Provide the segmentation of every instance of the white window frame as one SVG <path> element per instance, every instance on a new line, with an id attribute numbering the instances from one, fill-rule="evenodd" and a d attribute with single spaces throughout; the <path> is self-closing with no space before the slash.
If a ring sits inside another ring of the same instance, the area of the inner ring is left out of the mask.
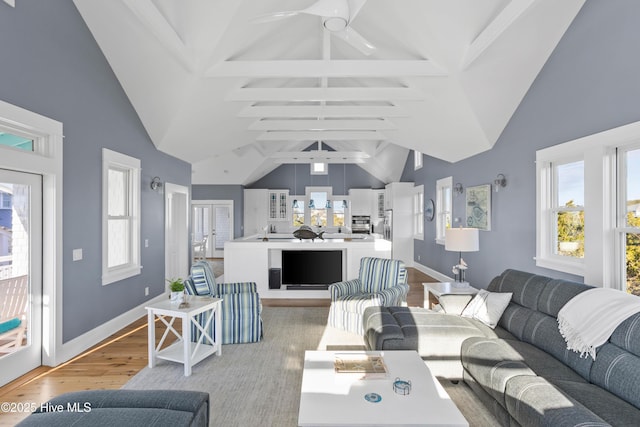
<path id="1" fill-rule="evenodd" d="M 414 170 L 417 170 L 423 167 L 423 156 L 421 152 L 416 150 L 414 150 Z"/>
<path id="2" fill-rule="evenodd" d="M 0 148 L 0 167 L 14 170 L 43 175 L 43 214 L 42 271 L 42 299 L 48 303 L 43 311 L 42 328 L 42 360 L 44 365 L 55 366 L 70 358 L 65 356 L 66 346 L 62 341 L 62 311 L 63 303 L 62 280 L 63 251 L 62 234 L 62 223 L 63 151 L 63 124 L 59 122 L 0 100 L 0 129 L 15 134 L 25 134 L 34 139 L 33 151 L 26 151 L 4 146 Z"/>
<path id="3" fill-rule="evenodd" d="M 625 286 L 621 280 L 621 270 L 625 266 L 624 253 L 621 249 L 620 239 L 625 231 L 617 225 L 618 192 L 616 150 L 637 145 L 640 141 L 640 122 L 632 123 L 541 150 L 536 153 L 537 185 L 537 224 L 536 265 L 583 276 L 585 283 L 622 290 Z M 545 168 L 546 163 L 568 158 L 575 158 L 576 155 L 583 156 L 585 164 L 585 202 L 585 257 L 580 269 L 552 262 L 545 255 L 544 249 L 551 230 L 545 211 L 550 185 Z"/>
<path id="4" fill-rule="evenodd" d="M 414 239 L 424 240 L 424 185 L 419 185 L 414 188 L 413 201 L 413 235 Z"/>
<path id="5" fill-rule="evenodd" d="M 453 217 L 452 211 L 453 207 L 453 176 L 443 178 L 436 181 L 436 243 L 439 244 L 444 245 L 445 241 L 445 232 L 447 228 L 447 224 L 446 220 L 447 214 L 451 220 Z M 449 199 L 445 200 L 448 188 Z M 451 210 L 446 210 L 444 205 L 448 205 Z"/>
<path id="6" fill-rule="evenodd" d="M 622 145 L 618 147 L 616 158 L 617 162 L 617 192 L 619 196 L 617 199 L 617 208 L 614 243 L 615 247 L 614 253 L 616 262 L 615 266 L 617 267 L 613 273 L 615 278 L 615 283 L 619 284 L 621 289 L 626 289 L 626 234 L 640 234 L 640 228 L 636 227 L 627 226 L 626 220 L 627 208 L 626 204 L 627 186 L 626 177 L 627 173 L 626 164 L 626 152 L 634 150 L 640 149 L 640 142 Z"/>
<path id="7" fill-rule="evenodd" d="M 107 285 L 140 274 L 141 270 L 140 255 L 140 160 L 108 149 L 103 148 L 102 192 L 102 284 Z M 131 232 L 128 244 L 130 249 L 131 258 L 127 264 L 111 268 L 108 267 L 109 242 L 108 233 L 108 223 L 110 218 L 108 212 L 108 198 L 109 188 L 108 171 L 113 168 L 128 171 L 129 211 L 127 216 L 130 222 Z"/>
<path id="8" fill-rule="evenodd" d="M 536 265 L 572 274 L 584 275 L 584 258 L 577 258 L 556 254 L 557 223 L 556 213 L 573 211 L 576 209 L 557 206 L 557 166 L 578 161 L 584 161 L 584 155 L 571 150 L 566 150 L 562 147 L 556 145 L 553 150 L 539 150 L 536 163 L 538 187 L 537 194 L 537 216 L 538 220 L 537 227 L 537 240 Z M 585 257 L 589 249 L 585 238 Z M 589 219 L 585 208 L 579 209 L 585 211 L 585 222 Z M 587 166 L 585 161 L 585 182 L 587 173 Z M 585 201 L 587 197 L 585 193 Z"/>

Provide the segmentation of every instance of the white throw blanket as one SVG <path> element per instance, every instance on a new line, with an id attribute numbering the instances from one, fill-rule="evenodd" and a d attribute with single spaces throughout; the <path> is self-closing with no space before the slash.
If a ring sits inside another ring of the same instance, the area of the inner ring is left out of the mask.
<path id="1" fill-rule="evenodd" d="M 588 354 L 595 360 L 597 347 L 605 343 L 617 327 L 626 319 L 636 313 L 640 312 L 640 298 L 619 290 L 604 288 L 594 288 L 581 293 L 575 296 L 564 305 L 558 314 L 557 320 L 559 325 L 559 331 L 567 343 L 567 349 L 580 353 L 580 358 Z"/>

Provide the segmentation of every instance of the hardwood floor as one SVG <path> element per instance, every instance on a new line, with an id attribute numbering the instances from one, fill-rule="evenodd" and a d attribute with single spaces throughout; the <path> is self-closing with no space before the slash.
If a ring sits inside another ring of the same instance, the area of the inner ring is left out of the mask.
<path id="1" fill-rule="evenodd" d="M 133 376 L 148 364 L 147 346 L 147 318 L 144 316 L 75 358 L 57 367 L 40 367 L 0 388 L 0 402 L 34 403 L 38 406 L 55 396 L 67 392 L 94 389 L 119 389 Z M 409 306 L 423 306 L 423 282 L 432 282 L 436 280 L 411 267 L 408 271 L 408 281 L 410 288 L 407 300 Z M 264 300 L 263 306 L 328 306 L 328 300 L 322 300 L 311 303 L 307 300 Z M 26 417 L 28 413 L 6 413 L 0 411 L 0 426 L 14 425 Z M 158 340 L 165 329 L 160 322 L 156 322 L 156 336 Z"/>

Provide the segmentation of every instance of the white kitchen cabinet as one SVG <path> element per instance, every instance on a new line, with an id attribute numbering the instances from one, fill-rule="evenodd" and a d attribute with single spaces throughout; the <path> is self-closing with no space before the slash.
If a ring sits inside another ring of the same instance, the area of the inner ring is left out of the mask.
<path id="1" fill-rule="evenodd" d="M 263 233 L 266 226 L 267 228 L 269 214 L 268 209 L 268 196 L 269 190 L 265 189 L 244 189 L 244 228 L 243 235 L 248 236 Z"/>
<path id="2" fill-rule="evenodd" d="M 289 190 L 268 190 L 268 217 L 269 221 L 287 221 L 289 218 L 288 214 L 289 212 Z"/>
<path id="3" fill-rule="evenodd" d="M 372 189 L 350 189 L 349 193 L 351 204 L 351 215 L 367 215 L 372 216 Z"/>

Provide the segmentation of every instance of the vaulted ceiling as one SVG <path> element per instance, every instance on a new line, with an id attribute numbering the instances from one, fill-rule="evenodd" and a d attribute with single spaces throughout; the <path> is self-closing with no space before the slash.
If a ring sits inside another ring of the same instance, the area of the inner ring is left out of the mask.
<path id="1" fill-rule="evenodd" d="M 330 162 L 356 163 L 385 183 L 399 179 L 410 148 L 452 163 L 492 148 L 535 78 L 585 0 L 417 0 L 73 0 L 158 149 L 193 164 L 193 183 L 249 184 L 283 163 L 310 162 L 309 155 L 296 155 L 318 140 L 333 148 Z"/>

